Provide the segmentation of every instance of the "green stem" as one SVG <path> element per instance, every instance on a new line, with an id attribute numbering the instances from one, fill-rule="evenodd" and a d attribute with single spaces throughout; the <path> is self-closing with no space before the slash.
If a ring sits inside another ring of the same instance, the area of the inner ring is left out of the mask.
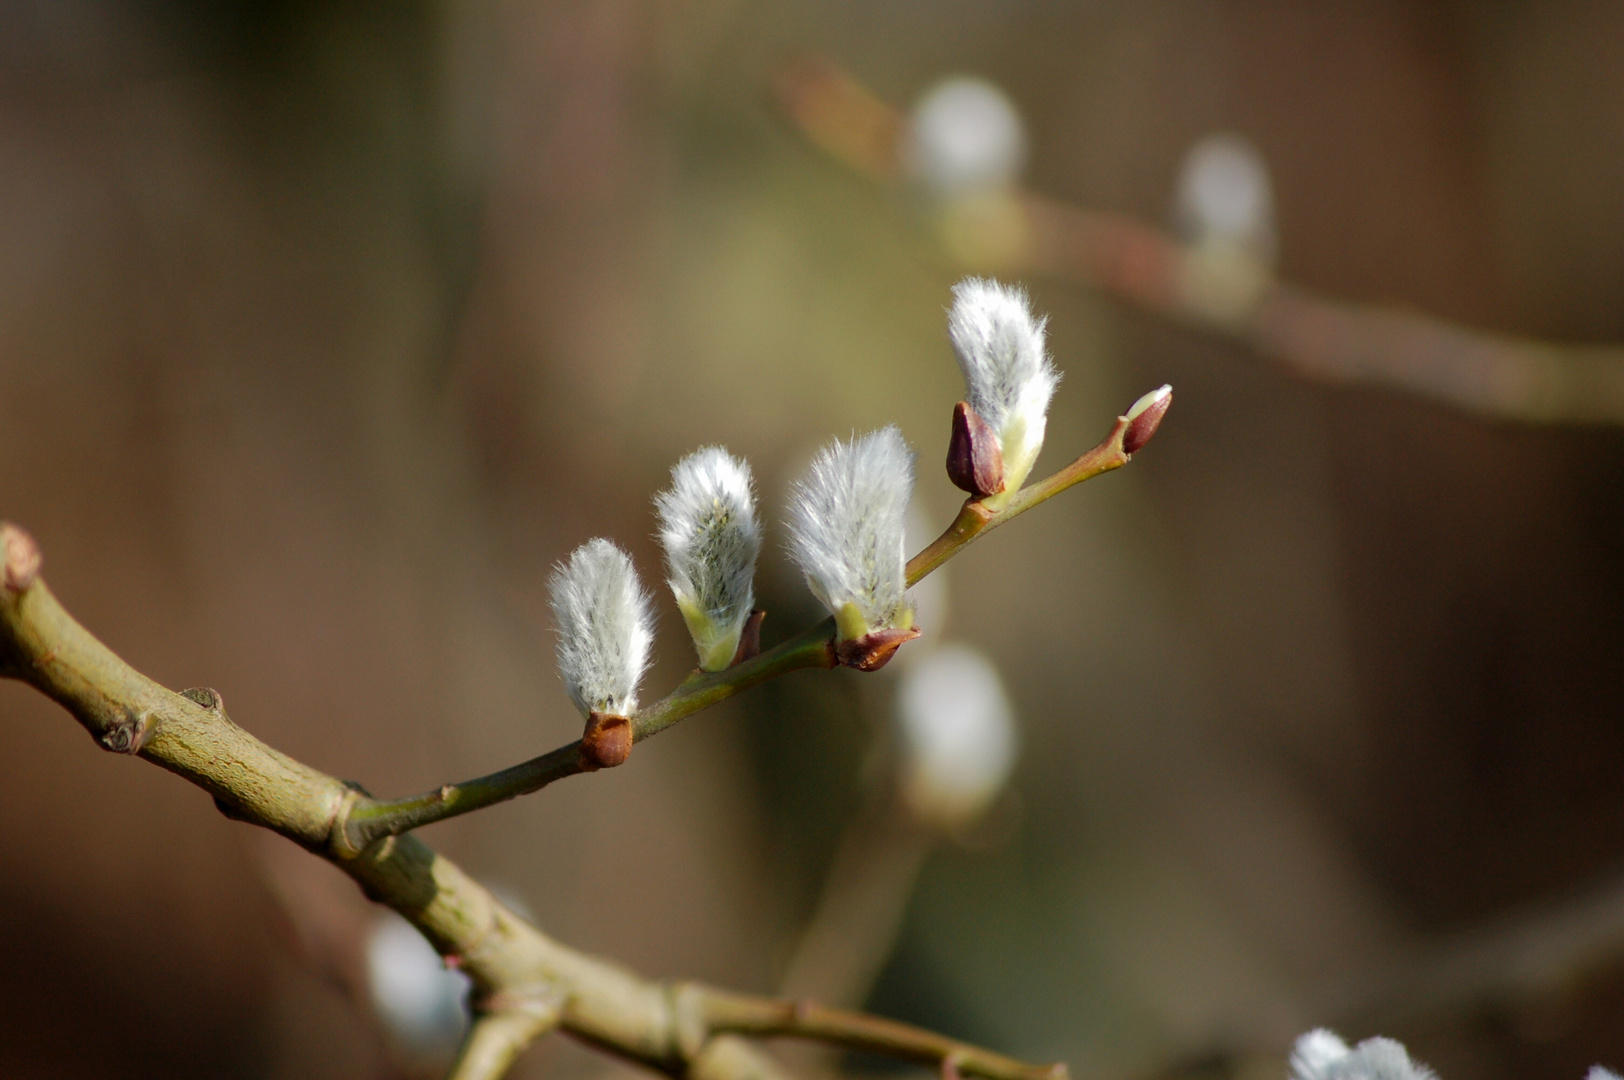
<path id="1" fill-rule="evenodd" d="M 555 781 L 587 771 L 578 740 L 533 759 L 486 776 L 391 801 L 362 797 L 352 802 L 340 830 L 345 842 L 357 853 L 384 836 L 396 835 L 539 790 Z M 631 717 L 634 741 L 647 739 L 683 719 L 754 686 L 796 670 L 835 667 L 833 619 L 827 619 L 754 658 L 716 673 L 696 672 L 664 698 Z M 1129 459 L 1122 446 L 1128 422 L 1120 417 L 1104 440 L 1061 470 L 1022 489 L 996 514 L 974 500 L 967 501 L 948 530 L 907 563 L 907 580 L 910 587 L 940 567 L 978 537 L 1074 485 L 1125 465 Z"/>
<path id="2" fill-rule="evenodd" d="M 346 843 L 358 852 L 381 837 L 399 834 L 539 790 L 553 782 L 586 771 L 577 740 L 538 757 L 489 775 L 396 800 L 358 799 L 350 810 L 343 827 Z M 632 719 L 634 742 L 649 738 L 688 716 L 758 684 L 796 670 L 835 666 L 828 644 L 833 634 L 832 620 L 826 620 L 755 658 L 715 673 L 695 673 L 662 700 L 636 713 Z"/>

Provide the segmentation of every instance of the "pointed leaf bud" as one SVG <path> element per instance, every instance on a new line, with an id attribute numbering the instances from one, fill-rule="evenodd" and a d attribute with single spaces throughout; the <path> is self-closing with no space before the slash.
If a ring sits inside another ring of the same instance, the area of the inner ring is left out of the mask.
<path id="1" fill-rule="evenodd" d="M 1411 1060 L 1405 1047 L 1395 1040 L 1378 1037 L 1367 1039 L 1351 1049 L 1338 1037 L 1328 1030 L 1319 1029 L 1301 1036 L 1290 1059 L 1290 1080 L 1437 1080 L 1436 1075 L 1427 1067 Z"/>
<path id="2" fill-rule="evenodd" d="M 629 715 L 636 710 L 636 687 L 648 666 L 653 638 L 651 601 L 640 585 L 629 557 L 611 542 L 598 537 L 577 548 L 566 562 L 556 566 L 549 583 L 559 639 L 557 657 L 561 678 L 570 697 L 582 714 Z"/>
<path id="3" fill-rule="evenodd" d="M 705 447 L 684 458 L 672 469 L 672 486 L 655 499 L 671 587 L 694 642 L 702 670 L 720 671 L 732 662 L 754 602 L 753 577 L 761 543 L 749 466 L 720 447 Z"/>
<path id="4" fill-rule="evenodd" d="M 856 642 L 882 631 L 913 631 L 913 612 L 907 596 L 904 520 L 913 485 L 913 457 L 896 426 L 889 426 L 847 443 L 836 440 L 818 453 L 806 477 L 794 486 L 790 510 L 790 554 L 805 575 L 809 588 L 835 617 L 839 643 Z M 882 666 L 902 641 L 892 636 L 837 654 L 843 663 L 869 670 Z"/>
<path id="5" fill-rule="evenodd" d="M 1171 404 L 1172 396 L 1171 386 L 1166 384 L 1156 390 L 1144 395 L 1133 404 L 1123 418 L 1128 422 L 1128 427 L 1123 436 L 1123 451 L 1130 455 L 1142 448 L 1154 435 Z"/>
<path id="6" fill-rule="evenodd" d="M 767 613 L 761 609 L 754 609 L 747 619 L 740 635 L 738 645 L 731 664 L 739 664 L 753 659 L 761 653 L 761 627 Z"/>
<path id="7" fill-rule="evenodd" d="M 897 715 L 902 737 L 903 767 L 902 795 L 917 819 L 951 829 L 969 826 L 986 810 L 1003 788 L 1015 763 L 1018 735 L 1011 706 L 996 668 L 980 651 L 963 644 L 948 644 L 911 658 L 898 690 Z"/>
<path id="8" fill-rule="evenodd" d="M 1004 472 L 1002 454 L 996 433 L 966 402 L 960 402 L 955 406 L 946 465 L 949 478 L 956 486 L 980 500 L 1004 489 Z"/>
<path id="9" fill-rule="evenodd" d="M 968 386 L 968 405 L 995 433 L 1002 456 L 1003 490 L 982 499 L 991 509 L 1000 509 L 1025 481 L 1041 449 L 1045 435 L 1047 410 L 1059 377 L 1045 354 L 1044 320 L 1033 317 L 1024 291 L 989 280 L 968 278 L 954 287 L 955 301 L 949 315 L 949 334 Z"/>

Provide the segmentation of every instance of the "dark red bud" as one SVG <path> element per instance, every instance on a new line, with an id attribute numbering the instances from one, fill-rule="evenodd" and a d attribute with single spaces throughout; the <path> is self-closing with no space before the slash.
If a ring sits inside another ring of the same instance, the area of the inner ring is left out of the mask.
<path id="1" fill-rule="evenodd" d="M 903 644 L 920 636 L 921 632 L 917 626 L 905 629 L 897 628 L 877 630 L 858 638 L 837 642 L 835 648 L 836 658 L 839 664 L 866 672 L 872 672 L 884 667 Z"/>
<path id="2" fill-rule="evenodd" d="M 954 485 L 980 499 L 1004 490 L 1004 467 L 1000 443 L 996 434 L 987 422 L 964 401 L 955 406 L 946 465 L 947 473 Z"/>
<path id="3" fill-rule="evenodd" d="M 628 758 L 633 742 L 633 733 L 629 719 L 623 716 L 594 712 L 589 714 L 581 742 L 581 760 L 583 768 L 590 771 L 618 766 Z"/>
<path id="4" fill-rule="evenodd" d="M 760 636 L 761 626 L 766 614 L 764 610 L 754 609 L 742 629 L 738 646 L 730 666 L 738 664 L 754 658 L 761 652 Z"/>
<path id="5" fill-rule="evenodd" d="M 2 522 L 0 526 L 0 586 L 15 592 L 25 591 L 37 577 L 41 562 L 41 554 L 35 541 L 25 530 L 9 522 Z"/>
<path id="6" fill-rule="evenodd" d="M 1126 415 L 1129 423 L 1122 442 L 1124 453 L 1131 455 L 1146 445 L 1155 434 L 1171 403 L 1172 391 L 1170 386 L 1164 386 L 1138 400 Z"/>

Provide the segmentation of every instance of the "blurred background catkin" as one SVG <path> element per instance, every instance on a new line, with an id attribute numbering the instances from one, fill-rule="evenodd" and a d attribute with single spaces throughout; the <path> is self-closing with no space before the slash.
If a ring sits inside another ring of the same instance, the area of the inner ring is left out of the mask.
<path id="1" fill-rule="evenodd" d="M 682 453 L 719 442 L 754 462 L 769 529 L 758 585 L 769 643 L 820 614 L 781 553 L 785 487 L 821 441 L 896 421 L 920 453 L 920 507 L 939 528 L 959 500 L 939 467 L 960 382 L 943 323 L 957 269 L 905 207 L 822 157 L 775 115 L 767 89 L 790 53 L 823 54 L 901 104 L 956 72 L 994 80 L 1022 111 L 1032 187 L 1080 205 L 1167 221 L 1186 150 L 1216 130 L 1244 134 L 1269 164 L 1281 275 L 1347 299 L 1387 302 L 1490 328 L 1576 342 L 1624 342 L 1624 6 L 1601 2 L 789 2 L 0 0 L 0 511 L 40 539 L 50 584 L 92 632 L 165 686 L 216 686 L 234 719 L 279 749 L 386 796 L 490 771 L 572 738 L 580 724 L 554 677 L 544 583 L 552 563 L 595 534 L 626 544 L 649 586 L 661 580 L 649 499 Z M 1179 395 L 1160 436 L 1129 468 L 1050 503 L 955 560 L 942 631 L 994 658 L 1024 732 L 1010 791 L 977 833 L 930 854 L 868 1006 L 1089 1077 L 1281 1075 L 1290 1038 L 1316 1023 L 1403 1038 L 1449 1080 L 1577 1078 L 1593 1060 L 1624 1065 L 1624 561 L 1624 431 L 1497 425 L 1392 392 L 1316 386 L 1263 365 L 1245 349 L 1118 306 L 1063 280 L 1027 280 L 1063 373 L 1041 471 L 1092 445 L 1129 401 L 1164 381 Z M 318 1077 L 406 1075 L 417 1067 L 355 1005 L 366 912 L 329 869 L 216 814 L 205 795 L 158 770 L 98 751 L 53 704 L 10 682 L 0 686 L 0 1077 Z M 562 939 L 650 973 L 773 990 L 849 823 L 872 801 L 897 674 L 799 673 L 642 744 L 627 765 L 425 832 Z M 515 1076 L 595 1080 L 623 1067 L 556 1039 L 533 1049 Z M 664 590 L 651 698 L 681 678 L 692 658 Z"/>

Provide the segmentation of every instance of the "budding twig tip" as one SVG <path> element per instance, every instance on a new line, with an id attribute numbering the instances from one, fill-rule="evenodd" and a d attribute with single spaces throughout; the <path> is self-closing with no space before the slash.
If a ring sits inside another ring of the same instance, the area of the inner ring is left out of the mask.
<path id="1" fill-rule="evenodd" d="M 24 592 L 38 576 L 42 558 L 38 545 L 27 531 L 10 522 L 0 522 L 0 582 L 5 588 L 15 592 Z"/>
<path id="2" fill-rule="evenodd" d="M 1170 385 L 1165 385 L 1139 398 L 1122 418 L 1129 423 L 1122 439 L 1124 453 L 1131 455 L 1143 447 L 1155 434 L 1171 403 L 1173 390 Z"/>

